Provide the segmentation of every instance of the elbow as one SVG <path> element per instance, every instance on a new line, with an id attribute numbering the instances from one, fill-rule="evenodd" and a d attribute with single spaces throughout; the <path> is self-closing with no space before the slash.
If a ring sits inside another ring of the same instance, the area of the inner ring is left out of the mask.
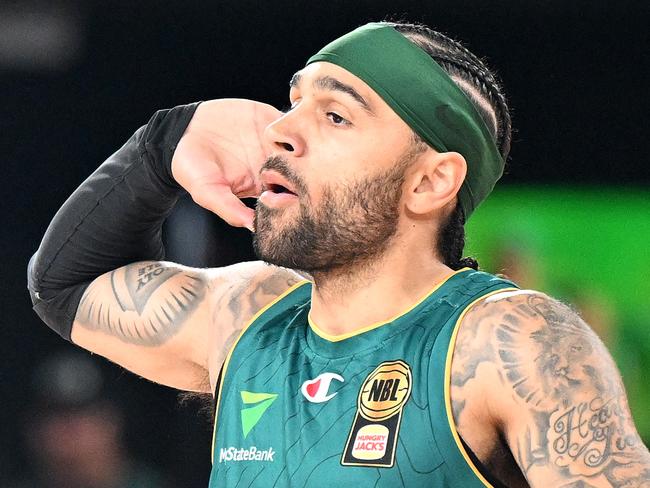
<path id="1" fill-rule="evenodd" d="M 30 296 L 33 307 L 36 307 L 37 303 L 41 300 L 40 295 L 40 285 L 36 268 L 36 264 L 38 253 L 37 251 L 30 259 L 28 263 L 27 270 L 27 286 Z"/>
<path id="2" fill-rule="evenodd" d="M 63 288 L 58 288 L 50 286 L 44 286 L 43 273 L 39 268 L 37 251 L 31 258 L 28 265 L 28 288 L 34 311 L 44 323 L 64 339 L 71 341 L 71 330 L 79 303 L 89 283 L 85 283 Z"/>

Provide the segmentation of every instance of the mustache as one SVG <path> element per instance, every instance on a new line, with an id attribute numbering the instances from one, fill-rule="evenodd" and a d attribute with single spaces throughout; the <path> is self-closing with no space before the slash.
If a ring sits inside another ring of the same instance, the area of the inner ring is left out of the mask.
<path id="1" fill-rule="evenodd" d="M 304 181 L 289 165 L 288 161 L 284 158 L 280 156 L 273 156 L 268 158 L 262 166 L 260 171 L 267 170 L 274 170 L 286 179 L 299 194 L 307 194 L 307 186 Z"/>

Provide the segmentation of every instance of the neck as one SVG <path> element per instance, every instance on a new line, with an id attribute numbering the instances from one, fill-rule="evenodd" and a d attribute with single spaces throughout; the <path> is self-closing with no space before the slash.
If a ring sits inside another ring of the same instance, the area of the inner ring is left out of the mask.
<path id="1" fill-rule="evenodd" d="M 436 259 L 431 252 L 423 252 L 421 245 L 394 247 L 385 252 L 381 257 L 374 257 L 371 262 L 358 263 L 343 270 L 335 270 L 313 274 L 314 283 L 312 294 L 310 317 L 312 321 L 320 330 L 330 335 L 340 335 L 349 334 L 377 323 L 385 322 L 406 311 L 420 300 L 438 284 L 453 273 L 451 269 Z"/>

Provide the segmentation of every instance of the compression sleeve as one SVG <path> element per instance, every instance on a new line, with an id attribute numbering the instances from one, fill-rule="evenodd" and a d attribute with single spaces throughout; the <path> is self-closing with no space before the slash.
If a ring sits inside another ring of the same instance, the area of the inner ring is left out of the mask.
<path id="1" fill-rule="evenodd" d="M 71 331 L 77 308 L 85 290 L 94 279 L 104 273 L 130 263 L 142 260 L 159 260 L 164 258 L 164 249 L 161 238 L 162 223 L 169 214 L 183 190 L 174 180 L 171 171 L 172 156 L 199 103 L 195 103 L 156 112 L 145 126 L 141 127 L 121 148 L 104 162 L 66 201 L 51 222 L 36 253 L 32 257 L 28 266 L 28 286 L 35 311 L 46 324 L 64 338 L 70 340 Z"/>

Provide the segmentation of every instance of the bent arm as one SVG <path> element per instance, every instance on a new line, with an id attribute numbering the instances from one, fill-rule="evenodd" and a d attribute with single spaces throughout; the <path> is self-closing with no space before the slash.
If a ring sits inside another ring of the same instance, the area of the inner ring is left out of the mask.
<path id="1" fill-rule="evenodd" d="M 468 338 L 465 349 L 456 359 L 458 368 L 473 371 L 469 380 L 456 387 L 456 397 L 477 404 L 476 394 L 484 395 L 481 402 L 490 413 L 491 421 L 505 439 L 521 471 L 532 487 L 650 487 L 650 454 L 637 433 L 629 408 L 622 380 L 608 351 L 588 325 L 570 308 L 544 295 L 533 292 L 511 292 L 490 297 L 470 312 L 465 319 L 469 328 L 478 331 L 475 339 Z M 489 388 L 471 381 L 480 375 L 495 378 Z M 481 349 L 470 345 L 482 340 Z"/>
<path id="2" fill-rule="evenodd" d="M 29 265 L 28 280 L 35 311 L 47 324 L 64 338 L 101 355 L 148 379 L 177 388 L 209 392 L 233 339 L 255 313 L 301 278 L 294 272 L 257 262 L 210 270 L 200 270 L 160 261 L 164 256 L 161 234 L 162 223 L 173 207 L 182 189 L 172 177 L 171 164 L 176 148 L 194 116 L 197 103 L 158 112 L 118 151 L 105 162 L 78 188 L 57 213 Z"/>
<path id="3" fill-rule="evenodd" d="M 38 250 L 29 263 L 28 284 L 35 311 L 48 325 L 63 337 L 69 340 L 73 319 L 84 291 L 95 278 L 126 264 L 147 259 L 161 260 L 165 255 L 161 239 L 161 225 L 173 207 L 182 189 L 175 182 L 171 174 L 171 161 L 174 150 L 197 108 L 194 104 L 156 112 L 147 125 L 139 129 L 126 144 L 105 162 L 74 192 L 57 213 L 47 230 Z"/>
<path id="4" fill-rule="evenodd" d="M 84 294 L 78 309 L 72 331 L 72 341 L 83 348 L 101 355 L 135 373 L 155 382 L 180 389 L 209 393 L 213 391 L 220 367 L 233 343 L 245 325 L 258 311 L 301 279 L 295 272 L 257 262 L 241 263 L 227 267 L 208 270 L 195 269 L 168 262 L 145 261 L 131 264 L 105 274 L 93 281 Z"/>

